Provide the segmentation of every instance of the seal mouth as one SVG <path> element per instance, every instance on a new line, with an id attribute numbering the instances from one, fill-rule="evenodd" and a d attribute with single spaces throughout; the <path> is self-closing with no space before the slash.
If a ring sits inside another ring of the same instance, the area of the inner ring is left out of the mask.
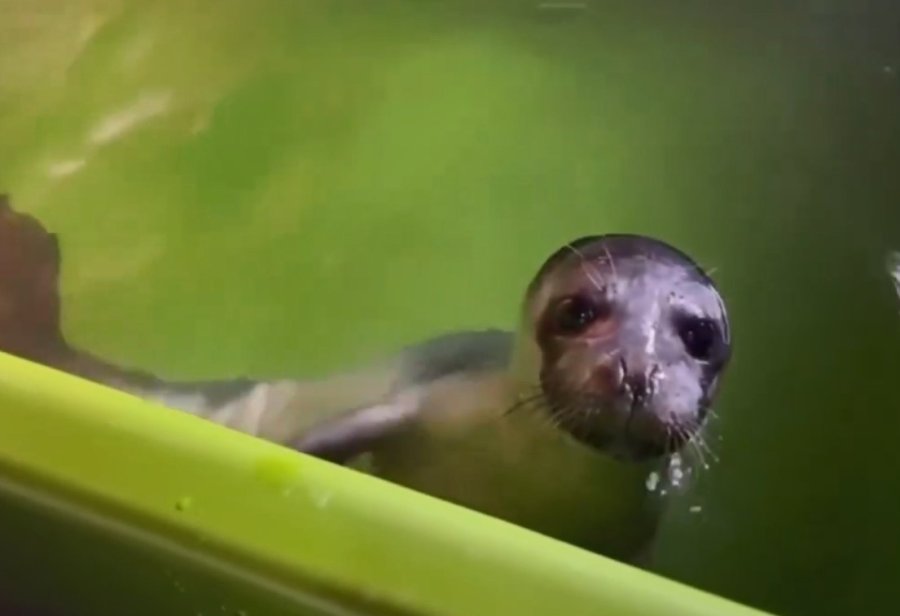
<path id="1" fill-rule="evenodd" d="M 631 367 L 622 357 L 612 361 L 604 361 L 595 363 L 588 379 L 571 379 L 556 367 L 542 371 L 541 388 L 544 393 L 544 408 L 556 426 L 576 441 L 593 449 L 619 459 L 638 462 L 661 458 L 677 451 L 689 441 L 700 427 L 704 415 L 701 410 L 690 407 L 675 409 L 671 403 L 673 398 L 663 385 L 671 376 L 657 363 L 632 361 Z"/>
<path id="2" fill-rule="evenodd" d="M 700 421 L 681 422 L 677 419 L 675 414 L 654 407 L 652 403 L 623 393 L 612 399 L 597 395 L 581 395 L 570 397 L 566 403 L 552 403 L 560 396 L 549 396 L 551 402 L 547 405 L 551 418 L 556 426 L 578 442 L 619 459 L 638 462 L 656 459 L 675 453 L 691 440 L 700 427 Z"/>

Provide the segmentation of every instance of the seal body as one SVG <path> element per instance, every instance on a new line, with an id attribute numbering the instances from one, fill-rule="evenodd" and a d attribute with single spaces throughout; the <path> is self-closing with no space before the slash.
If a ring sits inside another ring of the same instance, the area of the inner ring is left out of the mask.
<path id="1" fill-rule="evenodd" d="M 602 554 L 629 562 L 642 553 L 652 540 L 663 501 L 645 488 L 647 476 L 665 464 L 665 458 L 639 462 L 618 459 L 588 447 L 559 429 L 548 414 L 538 409 L 515 409 L 531 400 L 528 391 L 510 370 L 517 336 L 514 332 L 493 330 L 450 333 L 402 350 L 397 356 L 319 380 L 239 380 L 175 383 L 108 364 L 87 353 L 71 350 L 55 367 L 151 401 L 362 471 L 392 482 L 485 513 Z"/>
<path id="2" fill-rule="evenodd" d="M 244 379 L 181 383 L 117 366 L 67 344 L 60 330 L 58 287 L 59 251 L 56 240 L 38 222 L 0 202 L 0 296 L 7 308 L 0 312 L 0 349 L 313 455 L 355 468 L 615 558 L 633 561 L 652 541 L 662 502 L 646 488 L 646 480 L 700 430 L 731 352 L 726 308 L 713 283 L 686 255 L 657 240 L 639 236 L 601 236 L 584 238 L 562 248 L 547 259 L 526 291 L 517 329 L 451 333 L 414 345 L 385 360 L 320 379 Z"/>
<path id="3" fill-rule="evenodd" d="M 647 476 L 666 462 L 661 459 L 639 462 L 621 460 L 589 448 L 560 429 L 543 408 L 515 408 L 528 403 L 530 387 L 525 387 L 508 368 L 514 352 L 515 333 L 505 334 L 506 344 L 499 346 L 496 332 L 454 334 L 449 338 L 484 359 L 494 354 L 495 366 L 455 371 L 430 382 L 422 394 L 424 411 L 418 419 L 394 433 L 371 454 L 370 471 L 391 481 L 461 504 L 602 554 L 631 561 L 651 542 L 662 502 L 645 488 Z M 416 359 L 428 363 L 429 344 L 412 352 Z"/>

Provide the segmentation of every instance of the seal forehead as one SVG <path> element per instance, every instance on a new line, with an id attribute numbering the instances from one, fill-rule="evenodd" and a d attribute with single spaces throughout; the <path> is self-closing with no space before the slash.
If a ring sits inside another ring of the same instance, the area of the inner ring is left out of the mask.
<path id="1" fill-rule="evenodd" d="M 630 234 L 609 234 L 603 235 L 582 237 L 561 247 L 546 260 L 535 277 L 532 287 L 539 286 L 547 276 L 559 270 L 584 262 L 613 262 L 624 260 L 637 259 L 659 264 L 669 264 L 683 269 L 686 278 L 692 279 L 703 284 L 712 285 L 712 281 L 700 267 L 687 254 L 664 242 L 650 237 Z"/>
<path id="2" fill-rule="evenodd" d="M 723 302 L 712 280 L 689 256 L 664 242 L 643 236 L 621 234 L 583 237 L 561 248 L 547 259 L 532 282 L 528 295 L 532 317 L 536 317 L 553 297 L 584 290 L 587 284 L 622 297 L 645 298 L 654 297 L 690 314 L 715 318 L 723 321 L 727 319 Z"/>
<path id="3" fill-rule="evenodd" d="M 720 319 L 725 318 L 723 302 L 713 283 L 700 280 L 682 265 L 668 262 L 657 262 L 649 261 L 641 267 L 638 263 L 638 271 L 625 276 L 616 276 L 612 282 L 621 294 L 646 295 L 654 295 L 668 304 L 694 316 L 705 316 Z M 625 262 L 624 267 L 628 268 L 633 262 Z"/>

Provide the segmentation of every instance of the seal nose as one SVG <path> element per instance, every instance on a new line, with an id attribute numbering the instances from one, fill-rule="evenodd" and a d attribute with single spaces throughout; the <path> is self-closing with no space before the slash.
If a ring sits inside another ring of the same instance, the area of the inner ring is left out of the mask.
<path id="1" fill-rule="evenodd" d="M 648 402 L 654 393 L 654 379 L 655 367 L 644 367 L 643 365 L 636 363 L 628 365 L 623 358 L 621 361 L 621 368 L 623 376 L 622 381 L 622 387 L 625 393 L 630 399 L 634 405 L 641 406 Z"/>
<path id="2" fill-rule="evenodd" d="M 655 385 L 654 381 L 655 367 L 645 368 L 639 363 L 628 364 L 623 358 L 618 361 L 607 362 L 597 366 L 593 373 L 593 384 L 602 394 L 612 397 L 625 396 L 633 406 L 641 406 L 647 403 L 654 394 Z"/>
<path id="3" fill-rule="evenodd" d="M 608 361 L 597 366 L 594 371 L 592 380 L 594 385 L 603 395 L 610 396 L 614 396 L 622 390 L 625 375 L 622 362 Z"/>

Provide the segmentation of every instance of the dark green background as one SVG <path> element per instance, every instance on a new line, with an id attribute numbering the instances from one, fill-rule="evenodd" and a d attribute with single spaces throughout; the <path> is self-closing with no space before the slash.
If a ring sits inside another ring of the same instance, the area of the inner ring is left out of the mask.
<path id="1" fill-rule="evenodd" d="M 0 7 L 0 189 L 63 236 L 66 328 L 77 342 L 114 359 L 173 376 L 296 375 L 335 369 L 446 329 L 512 324 L 522 288 L 541 260 L 560 243 L 591 232 L 634 231 L 662 236 L 715 269 L 732 313 L 736 357 L 718 407 L 718 463 L 679 501 L 661 539 L 661 567 L 666 574 L 784 615 L 888 613 L 900 601 L 900 482 L 899 305 L 883 269 L 885 252 L 900 247 L 900 10 L 892 2 L 628 2 L 416 1 L 341 2 L 169 0 L 157 2 L 6 0 Z"/>

